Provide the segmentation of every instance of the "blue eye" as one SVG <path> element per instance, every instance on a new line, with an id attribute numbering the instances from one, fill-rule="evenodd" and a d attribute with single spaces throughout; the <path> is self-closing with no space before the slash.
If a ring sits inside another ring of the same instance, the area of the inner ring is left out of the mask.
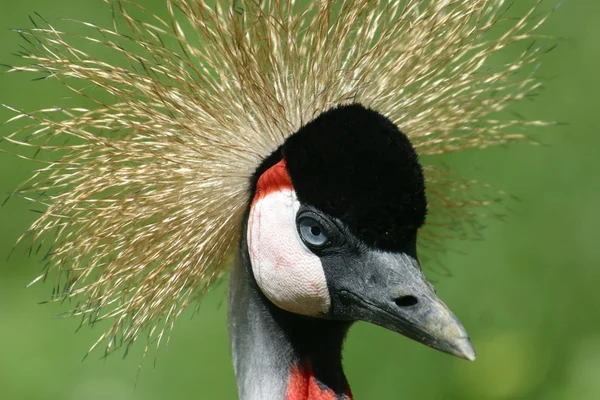
<path id="1" fill-rule="evenodd" d="M 322 226 L 318 221 L 312 218 L 308 217 L 301 217 L 298 221 L 298 229 L 301 237 L 304 242 L 308 247 L 315 248 L 321 248 L 328 243 L 328 239 Z"/>

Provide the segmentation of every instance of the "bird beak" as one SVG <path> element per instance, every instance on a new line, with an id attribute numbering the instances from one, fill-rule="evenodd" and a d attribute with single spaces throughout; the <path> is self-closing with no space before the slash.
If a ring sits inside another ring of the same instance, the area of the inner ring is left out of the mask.
<path id="1" fill-rule="evenodd" d="M 329 260 L 343 266 L 345 273 L 341 274 L 334 281 L 336 286 L 332 292 L 332 312 L 339 317 L 364 321 L 379 325 L 436 349 L 471 361 L 475 360 L 475 352 L 466 332 L 462 325 L 444 303 L 436 296 L 433 286 L 426 280 L 416 259 L 404 253 L 388 253 L 372 250 L 368 250 L 359 257 L 333 257 L 338 260 Z"/>

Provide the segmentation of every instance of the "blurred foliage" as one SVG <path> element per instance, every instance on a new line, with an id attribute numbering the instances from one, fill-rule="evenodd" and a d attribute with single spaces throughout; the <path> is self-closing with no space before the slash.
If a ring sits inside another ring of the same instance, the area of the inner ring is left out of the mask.
<path id="1" fill-rule="evenodd" d="M 478 361 L 470 363 L 441 354 L 377 327 L 359 323 L 350 333 L 343 362 L 356 399 L 550 399 L 588 400 L 600 398 L 600 322 L 596 308 L 600 303 L 599 235 L 600 217 L 600 165 L 597 161 L 600 144 L 597 95 L 600 91 L 599 3 L 591 0 L 565 1 L 543 28 L 543 32 L 557 38 L 558 48 L 545 56 L 537 74 L 547 84 L 536 100 L 518 105 L 514 111 L 528 118 L 562 121 L 568 123 L 533 133 L 542 146 L 519 145 L 448 155 L 443 161 L 465 176 L 488 182 L 518 197 L 505 221 L 488 221 L 484 240 L 452 243 L 453 252 L 443 257 L 451 276 L 428 271 L 440 294 L 467 326 L 478 353 Z M 36 217 L 26 201 L 12 198 L 0 211 L 0 399 L 79 399 L 234 399 L 236 394 L 226 327 L 225 284 L 213 289 L 195 316 L 188 312 L 179 322 L 168 346 L 162 347 L 157 357 L 150 352 L 138 376 L 138 367 L 145 344 L 139 343 L 125 360 L 116 355 L 104 359 L 99 351 L 80 361 L 103 327 L 78 330 L 78 320 L 52 317 L 68 309 L 68 304 L 37 305 L 49 297 L 51 286 L 39 284 L 25 289 L 43 265 L 19 246 L 7 261 L 13 243 Z M 31 27 L 28 15 L 37 12 L 52 21 L 64 17 L 106 24 L 110 22 L 110 10 L 103 1 L 52 0 L 24 0 L 9 3 L 5 0 L 0 15 L 0 63 L 16 63 L 21 38 L 8 28 Z M 32 75 L 0 75 L 0 101 L 25 111 L 64 103 L 70 95 L 58 83 L 32 81 Z M 0 153 L 0 191 L 4 196 L 30 175 L 36 164 Z M 164 0 L 144 0 L 144 4 L 164 16 Z M 0 120 L 7 120 L 12 113 L 0 108 Z M 8 134 L 10 127 L 0 126 L 0 135 Z"/>

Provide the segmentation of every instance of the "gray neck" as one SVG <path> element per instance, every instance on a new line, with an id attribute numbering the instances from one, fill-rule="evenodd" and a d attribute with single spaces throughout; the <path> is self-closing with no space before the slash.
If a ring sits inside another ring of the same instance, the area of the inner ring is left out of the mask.
<path id="1" fill-rule="evenodd" d="M 285 400 L 287 392 L 291 369 L 300 366 L 308 366 L 320 387 L 342 398 L 349 390 L 342 368 L 341 359 L 342 344 L 348 328 L 349 324 L 313 318 L 304 317 L 281 310 L 270 303 L 258 289 L 251 270 L 245 240 L 242 240 L 241 249 L 233 265 L 230 276 L 229 297 L 229 329 L 232 346 L 234 368 L 241 400 Z"/>
<path id="2" fill-rule="evenodd" d="M 294 361 L 292 346 L 279 329 L 277 325 L 270 315 L 265 305 L 253 292 L 253 288 L 249 285 L 246 270 L 241 260 L 238 256 L 233 265 L 230 276 L 229 297 L 229 329 L 232 346 L 234 369 L 236 376 L 240 400 L 285 399 L 290 367 Z"/>

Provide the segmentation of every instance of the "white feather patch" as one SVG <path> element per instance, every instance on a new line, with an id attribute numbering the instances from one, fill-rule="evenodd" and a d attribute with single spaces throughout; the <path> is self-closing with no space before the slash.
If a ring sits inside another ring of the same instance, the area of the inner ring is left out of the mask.
<path id="1" fill-rule="evenodd" d="M 296 228 L 296 216 L 300 204 L 293 189 L 284 189 L 266 195 L 255 202 L 250 211 L 247 233 L 249 254 L 253 272 L 258 285 L 267 298 L 277 306 L 288 311 L 309 316 L 316 316 L 329 310 L 331 302 L 324 272 L 320 259 L 303 245 Z"/>

